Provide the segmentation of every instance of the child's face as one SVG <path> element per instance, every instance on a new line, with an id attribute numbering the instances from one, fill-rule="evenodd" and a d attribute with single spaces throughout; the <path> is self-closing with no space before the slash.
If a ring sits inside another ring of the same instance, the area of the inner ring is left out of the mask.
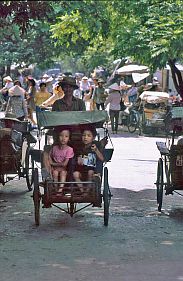
<path id="1" fill-rule="evenodd" d="M 90 144 L 93 142 L 94 138 L 93 133 L 89 130 L 85 130 L 82 135 L 82 141 L 85 145 Z"/>
<path id="2" fill-rule="evenodd" d="M 59 137 L 59 143 L 63 145 L 68 143 L 70 136 L 70 132 L 67 130 L 62 130 L 64 131 L 60 132 Z"/>

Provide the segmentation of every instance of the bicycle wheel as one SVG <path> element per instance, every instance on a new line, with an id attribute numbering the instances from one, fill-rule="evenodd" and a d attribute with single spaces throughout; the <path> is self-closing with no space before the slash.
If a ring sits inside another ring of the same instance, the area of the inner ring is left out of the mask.
<path id="1" fill-rule="evenodd" d="M 5 106 L 4 103 L 5 103 L 1 97 L 0 98 L 0 111 L 3 111 Z"/>
<path id="2" fill-rule="evenodd" d="M 157 197 L 158 211 L 161 212 L 163 197 L 163 188 L 164 184 L 163 177 L 163 162 L 161 158 L 160 158 L 158 162 L 157 175 L 157 180 L 156 184 L 157 188 Z"/>
<path id="3" fill-rule="evenodd" d="M 33 175 L 34 181 L 33 179 L 34 183 L 33 197 L 34 205 L 34 210 L 35 222 L 36 226 L 39 226 L 40 222 L 40 203 L 41 197 L 39 189 L 39 183 L 38 174 L 38 170 L 37 167 L 34 171 Z"/>
<path id="4" fill-rule="evenodd" d="M 136 130 L 138 126 L 138 122 L 136 114 L 134 111 L 131 111 L 128 117 L 128 123 L 127 128 L 128 126 L 128 130 L 130 133 L 134 133 Z"/>
<path id="5" fill-rule="evenodd" d="M 31 155 L 31 149 L 29 146 L 26 151 L 25 162 L 25 167 L 26 175 L 25 173 L 27 185 L 29 191 L 31 191 L 32 190 L 33 178 L 34 162 Z"/>
<path id="6" fill-rule="evenodd" d="M 110 197 L 109 189 L 108 176 L 108 170 L 106 166 L 104 169 L 104 186 L 103 193 L 104 209 L 104 225 L 107 226 L 108 226 L 109 214 Z"/>

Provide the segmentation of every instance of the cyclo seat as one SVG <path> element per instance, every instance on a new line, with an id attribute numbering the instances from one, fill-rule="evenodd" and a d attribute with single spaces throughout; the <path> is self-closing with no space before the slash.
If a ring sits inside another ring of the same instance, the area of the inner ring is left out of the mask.
<path id="1" fill-rule="evenodd" d="M 0 131 L 0 174 L 11 173 L 16 173 L 18 168 L 20 164 L 21 156 L 22 137 L 21 133 L 11 129 L 12 128 L 1 128 Z"/>

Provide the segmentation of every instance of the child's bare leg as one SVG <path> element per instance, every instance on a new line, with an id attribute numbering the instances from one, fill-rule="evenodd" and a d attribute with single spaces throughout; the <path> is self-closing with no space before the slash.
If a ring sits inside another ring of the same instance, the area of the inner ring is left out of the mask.
<path id="1" fill-rule="evenodd" d="M 89 170 L 88 173 L 88 180 L 91 181 L 93 180 L 94 172 L 93 170 Z"/>
<path id="2" fill-rule="evenodd" d="M 88 181 L 92 181 L 93 180 L 94 172 L 93 170 L 89 170 L 88 173 Z M 88 191 L 90 190 L 90 186 L 92 185 L 88 184 L 87 192 Z"/>
<path id="3" fill-rule="evenodd" d="M 53 170 L 52 175 L 53 173 L 53 178 L 54 182 L 58 182 L 58 180 L 59 172 L 57 170 Z M 59 186 L 57 185 L 59 184 L 54 184 L 55 187 Z"/>
<path id="4" fill-rule="evenodd" d="M 73 173 L 74 180 L 77 182 L 81 182 L 81 176 L 80 172 L 76 171 Z M 79 187 L 83 187 L 83 184 L 77 183 L 78 188 Z"/>
<path id="5" fill-rule="evenodd" d="M 59 185 L 60 189 L 59 188 L 60 193 L 62 191 L 62 187 L 64 187 L 64 182 L 66 182 L 67 171 L 63 170 L 59 172 L 60 176 L 60 181 L 63 182 L 63 183 Z"/>

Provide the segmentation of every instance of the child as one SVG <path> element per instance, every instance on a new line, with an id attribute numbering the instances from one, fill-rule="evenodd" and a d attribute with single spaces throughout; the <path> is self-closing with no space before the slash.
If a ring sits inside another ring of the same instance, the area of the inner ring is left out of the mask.
<path id="1" fill-rule="evenodd" d="M 94 128 L 90 127 L 91 128 L 84 129 L 82 133 L 82 144 L 83 144 L 82 148 L 78 153 L 77 162 L 75 170 L 73 174 L 75 181 L 80 182 L 82 178 L 86 175 L 87 180 L 90 181 L 92 180 L 97 166 L 99 166 L 99 162 L 103 162 L 104 160 L 103 154 L 101 152 L 101 147 L 100 149 L 99 144 L 95 139 L 96 135 L 96 131 Z M 79 187 L 82 187 L 82 184 L 78 184 Z"/>
<path id="2" fill-rule="evenodd" d="M 66 129 L 63 129 L 59 134 L 58 138 L 59 144 L 53 146 L 49 154 L 50 170 L 51 173 L 54 181 L 58 181 L 65 182 L 66 180 L 67 172 L 66 168 L 69 161 L 69 159 L 73 158 L 74 155 L 73 148 L 67 145 L 70 139 L 70 131 Z M 58 186 L 63 187 L 64 185 L 63 183 Z"/>

